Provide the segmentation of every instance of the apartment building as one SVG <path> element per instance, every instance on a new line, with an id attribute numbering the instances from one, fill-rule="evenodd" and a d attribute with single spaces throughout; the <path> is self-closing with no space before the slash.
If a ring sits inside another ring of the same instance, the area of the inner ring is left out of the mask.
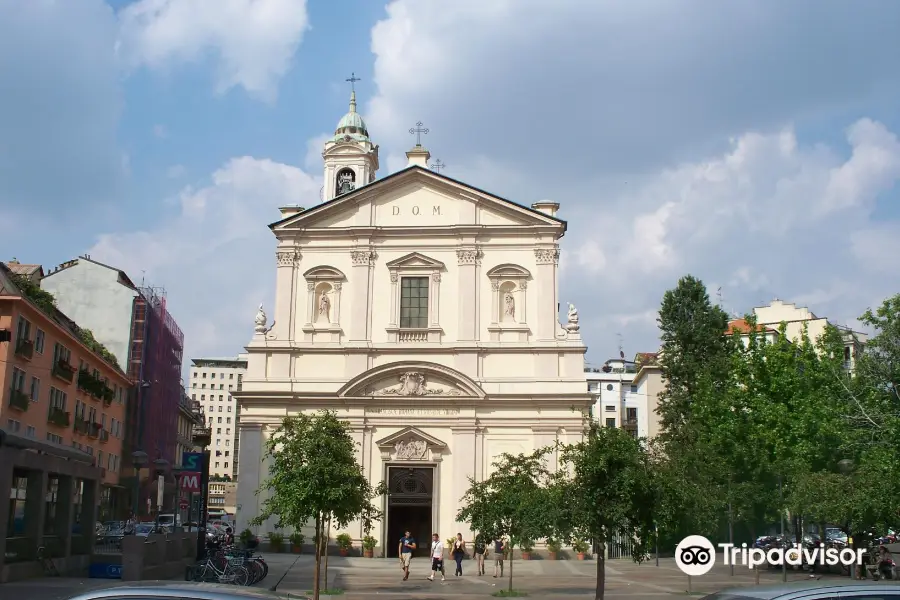
<path id="1" fill-rule="evenodd" d="M 215 513 L 221 511 L 225 514 L 235 515 L 237 508 L 236 496 L 237 490 L 237 482 L 220 482 L 210 482 L 209 485 L 207 505 L 210 512 Z"/>
<path id="2" fill-rule="evenodd" d="M 203 449 L 194 442 L 194 432 L 196 428 L 200 428 L 204 426 L 206 422 L 205 415 L 199 402 L 192 401 L 187 393 L 184 392 L 180 401 L 177 422 L 176 453 L 176 459 L 181 465 L 181 458 L 185 452 L 201 452 Z"/>
<path id="3" fill-rule="evenodd" d="M 230 394 L 240 390 L 247 367 L 247 354 L 234 357 L 218 358 L 193 358 L 189 376 L 191 400 L 199 402 L 206 415 L 207 425 L 211 431 L 210 477 L 237 479 L 238 463 L 239 437 L 238 433 L 239 413 L 239 405 Z"/>
<path id="4" fill-rule="evenodd" d="M 12 268 L 0 263 L 0 329 L 10 341 L 0 342 L 0 398 L 0 426 L 8 433 L 27 442 L 40 442 L 40 448 L 63 447 L 91 458 L 89 463 L 99 470 L 98 480 L 101 487 L 97 500 L 102 516 L 118 515 L 128 507 L 127 494 L 120 486 L 125 430 L 126 398 L 132 383 L 107 351 L 55 306 L 53 297 L 35 284 L 36 266 L 11 263 Z M 29 473 L 3 463 L 0 467 L 0 481 L 4 480 L 2 471 L 13 468 L 12 486 L 28 486 Z M 60 483 L 66 472 L 49 474 L 48 494 L 70 487 L 72 483 Z"/>
<path id="5" fill-rule="evenodd" d="M 650 410 L 651 405 L 655 409 L 657 397 L 649 398 L 645 382 L 636 380 L 641 367 L 634 361 L 630 361 L 621 356 L 607 361 L 600 367 L 585 367 L 585 374 L 588 384 L 588 390 L 593 398 L 592 417 L 607 427 L 621 427 L 636 437 L 647 437 L 655 434 L 658 428 L 655 421 L 655 413 Z"/>

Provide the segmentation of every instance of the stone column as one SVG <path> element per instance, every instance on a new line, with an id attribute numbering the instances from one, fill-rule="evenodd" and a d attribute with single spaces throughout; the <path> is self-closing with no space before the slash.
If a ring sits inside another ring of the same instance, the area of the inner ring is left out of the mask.
<path id="1" fill-rule="evenodd" d="M 262 424 L 241 423 L 239 428 L 240 446 L 239 462 L 243 467 L 238 479 L 237 494 L 237 503 L 240 508 L 237 517 L 239 521 L 237 525 L 238 529 L 242 530 L 248 527 L 248 522 L 259 514 L 259 504 L 261 499 L 255 494 L 261 483 L 262 469 L 262 453 L 263 447 Z M 258 532 L 258 528 L 253 527 L 254 532 Z"/>
<path id="2" fill-rule="evenodd" d="M 477 339 L 478 330 L 477 317 L 477 305 L 478 301 L 477 286 L 477 263 L 481 251 L 476 247 L 457 249 L 458 265 L 458 299 L 458 341 L 473 341 Z"/>
<path id="3" fill-rule="evenodd" d="M 349 329 L 349 342 L 363 342 L 368 340 L 369 301 L 370 291 L 370 271 L 374 266 L 375 253 L 369 249 L 365 248 L 351 251 L 352 267 L 350 278 L 351 286 L 351 298 L 350 302 L 351 316 L 351 321 Z"/>
<path id="4" fill-rule="evenodd" d="M 476 427 L 471 427 L 452 428 L 453 486 L 449 495 L 442 491 L 442 496 L 451 500 L 455 507 L 469 488 L 469 477 L 475 477 L 476 461 Z M 468 525 L 464 523 L 457 523 L 458 531 L 462 533 L 465 540 L 472 542 L 472 533 Z M 449 537 L 457 532 L 454 531 L 444 537 Z"/>
<path id="5" fill-rule="evenodd" d="M 82 534 L 85 538 L 85 548 L 89 555 L 93 549 L 95 538 L 94 532 L 97 515 L 97 507 L 100 495 L 100 484 L 99 480 L 83 480 L 81 513 L 80 516 L 80 522 Z"/>
<path id="6" fill-rule="evenodd" d="M 400 294 L 398 290 L 399 284 L 399 276 L 397 272 L 390 272 L 390 279 L 391 283 L 390 290 L 391 295 L 390 300 L 390 306 L 389 327 L 395 328 L 399 326 L 399 312 L 398 301 Z"/>
<path id="7" fill-rule="evenodd" d="M 549 341 L 554 340 L 558 324 L 558 311 L 556 293 L 556 272 L 559 256 L 559 246 L 555 244 L 549 248 L 538 248 L 534 250 L 537 267 L 536 285 L 538 290 L 537 309 L 537 337 L 539 341 Z"/>
<path id="8" fill-rule="evenodd" d="M 316 319 L 316 313 L 315 315 L 316 308 L 315 291 L 316 283 L 308 281 L 306 285 L 307 289 L 306 321 L 305 325 L 311 328 Z"/>
<path id="9" fill-rule="evenodd" d="M 45 511 L 46 498 L 49 478 L 47 473 L 43 471 L 29 471 L 27 478 L 25 513 L 24 520 L 26 537 L 35 540 L 35 548 L 43 543 Z"/>
<path id="10" fill-rule="evenodd" d="M 500 303 L 499 293 L 500 281 L 497 279 L 491 279 L 491 286 L 492 290 L 491 297 L 491 302 L 492 306 L 491 313 L 491 325 L 498 325 L 500 317 L 499 311 Z"/>
<path id="11" fill-rule="evenodd" d="M 277 324 L 276 335 L 279 340 L 290 340 L 294 338 L 293 318 L 295 312 L 294 308 L 296 300 L 295 293 L 295 277 L 296 267 L 300 257 L 299 252 L 292 248 L 283 248 L 276 251 L 277 264 L 275 306 L 273 317 L 273 323 Z"/>
<path id="12" fill-rule="evenodd" d="M 13 485 L 13 476 L 14 466 L 12 460 L 12 452 L 5 454 L 2 447 L 0 447 L 0 483 L 0 490 L 11 490 Z M 3 569 L 6 546 L 6 538 L 11 534 L 8 530 L 9 523 L 7 518 L 0 518 L 0 572 Z M 7 492 L 0 493 L 0 515 L 10 515 L 11 494 Z"/>
<path id="13" fill-rule="evenodd" d="M 53 528 L 55 536 L 59 538 L 63 554 L 67 558 L 70 554 L 74 512 L 73 502 L 76 483 L 71 476 L 58 475 L 57 500 L 55 511 Z M 81 523 L 80 535 L 92 535 L 93 531 L 88 532 L 84 528 L 84 523 Z M 82 496 L 82 508 L 84 505 L 84 496 Z"/>

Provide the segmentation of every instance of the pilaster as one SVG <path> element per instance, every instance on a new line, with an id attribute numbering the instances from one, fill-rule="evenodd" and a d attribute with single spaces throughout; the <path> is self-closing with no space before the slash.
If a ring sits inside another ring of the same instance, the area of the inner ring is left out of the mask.
<path id="1" fill-rule="evenodd" d="M 349 342 L 363 342 L 371 340 L 369 321 L 370 323 L 371 281 L 371 272 L 374 268 L 376 257 L 375 252 L 371 249 L 366 247 L 351 251 L 352 265 L 350 311 L 352 316 L 349 331 Z"/>
<path id="2" fill-rule="evenodd" d="M 299 251 L 292 248 L 283 248 L 276 251 L 277 268 L 276 273 L 276 284 L 275 307 L 273 321 L 276 326 L 275 333 L 276 339 L 287 340 L 294 339 L 296 311 L 295 307 L 297 303 L 296 278 L 297 267 L 301 258 Z"/>
<path id="3" fill-rule="evenodd" d="M 559 327 L 558 317 L 557 282 L 557 269 L 560 252 L 558 244 L 554 244 L 550 247 L 534 249 L 537 268 L 536 286 L 537 290 L 537 337 L 539 341 L 554 341 L 556 332 Z"/>
<path id="4" fill-rule="evenodd" d="M 459 286 L 458 337 L 459 341 L 474 341 L 478 339 L 478 307 L 479 303 L 478 284 L 478 268 L 483 254 L 477 246 L 457 249 Z"/>
<path id="5" fill-rule="evenodd" d="M 240 446 L 238 459 L 240 468 L 238 475 L 237 498 L 238 513 L 236 517 L 239 521 L 238 525 L 241 530 L 249 526 L 249 522 L 259 514 L 260 500 L 256 493 L 261 484 L 263 450 L 262 424 L 241 423 L 239 426 Z M 259 528 L 252 528 L 255 532 Z"/>
<path id="6" fill-rule="evenodd" d="M 457 505 L 470 486 L 469 478 L 475 478 L 476 472 L 476 427 L 471 427 L 452 428 L 452 453 L 453 461 L 452 494 L 448 497 L 446 493 L 442 496 Z M 464 539 L 472 540 L 472 533 L 467 524 L 460 523 L 459 527 Z"/>
<path id="7" fill-rule="evenodd" d="M 73 503 L 75 488 L 75 482 L 71 476 L 63 475 L 57 475 L 57 493 L 53 529 L 55 535 L 60 541 L 62 556 L 66 557 L 70 556 L 74 507 Z M 81 522 L 81 535 L 90 536 L 93 532 L 93 522 L 90 529 L 85 529 L 85 523 Z M 81 507 L 85 507 L 86 497 L 82 488 L 81 501 Z M 90 482 L 84 481 L 82 486 L 86 487 Z M 92 509 L 95 504 L 91 504 Z"/>

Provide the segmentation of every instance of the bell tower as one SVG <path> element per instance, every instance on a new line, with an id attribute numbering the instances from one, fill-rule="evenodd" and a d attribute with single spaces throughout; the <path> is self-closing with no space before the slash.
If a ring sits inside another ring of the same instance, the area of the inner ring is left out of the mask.
<path id="1" fill-rule="evenodd" d="M 360 80 L 353 74 L 347 80 L 351 85 L 351 95 L 348 113 L 343 116 L 337 126 L 334 137 L 326 141 L 323 152 L 324 166 L 324 178 L 323 201 L 328 201 L 374 181 L 379 166 L 378 159 L 378 146 L 371 142 L 366 124 L 357 111 L 357 104 L 355 92 L 355 82 Z"/>

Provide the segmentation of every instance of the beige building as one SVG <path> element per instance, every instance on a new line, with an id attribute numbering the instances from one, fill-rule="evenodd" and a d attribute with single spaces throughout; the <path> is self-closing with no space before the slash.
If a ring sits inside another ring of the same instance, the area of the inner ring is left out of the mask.
<path id="1" fill-rule="evenodd" d="M 236 478 L 238 470 L 239 437 L 238 430 L 240 407 L 232 395 L 241 389 L 243 379 L 247 366 L 247 355 L 239 355 L 235 357 L 215 358 L 193 358 L 189 375 L 191 400 L 197 402 L 205 414 L 207 427 L 211 430 L 210 461 L 210 476 Z"/>
<path id="2" fill-rule="evenodd" d="M 777 332 L 782 322 L 786 324 L 785 334 L 794 342 L 800 339 L 805 325 L 809 336 L 813 341 L 817 340 L 825 331 L 829 324 L 835 326 L 841 331 L 844 341 L 844 368 L 852 373 L 855 368 L 857 356 L 864 350 L 868 335 L 854 331 L 848 327 L 831 323 L 825 318 L 818 317 L 806 307 L 799 307 L 792 303 L 787 303 L 776 299 L 767 306 L 754 308 L 753 313 L 756 318 L 758 325 Z"/>
<path id="3" fill-rule="evenodd" d="M 635 437 L 646 438 L 650 431 L 652 422 L 657 416 L 648 410 L 648 398 L 640 389 L 639 385 L 635 380 L 639 366 L 633 361 L 629 361 L 623 358 L 614 358 L 606 361 L 602 367 L 585 367 L 585 373 L 589 393 L 593 396 L 592 417 L 603 426 L 623 428 Z"/>
<path id="4" fill-rule="evenodd" d="M 285 207 L 280 221 L 269 225 L 278 242 L 275 265 L 275 306 L 270 318 L 260 306 L 241 393 L 241 445 L 237 519 L 240 527 L 257 514 L 264 497 L 255 493 L 267 474 L 263 445 L 285 415 L 331 409 L 350 423 L 360 462 L 372 485 L 386 480 L 391 494 L 377 501 L 386 514 L 372 534 L 391 556 L 405 528 L 424 541 L 435 531 L 472 535 L 455 517 L 471 478 L 485 479 L 498 456 L 581 439 L 582 415 L 591 405 L 583 368 L 585 349 L 579 330 L 577 309 L 569 305 L 564 327 L 559 320 L 558 261 L 566 223 L 557 217 L 558 204 L 545 201 L 526 207 L 427 169 L 430 153 L 419 144 L 408 152 L 409 167 L 377 181 L 378 152 L 353 101 L 324 150 L 324 202 L 308 209 Z M 357 522 L 345 530 L 358 541 L 364 533 Z M 259 529 L 270 532 L 274 522 Z"/>
<path id="5" fill-rule="evenodd" d="M 207 499 L 207 507 L 210 514 L 216 514 L 221 512 L 222 514 L 235 515 L 237 508 L 237 503 L 236 499 L 237 491 L 237 483 L 233 482 L 224 482 L 218 481 L 209 483 Z"/>

